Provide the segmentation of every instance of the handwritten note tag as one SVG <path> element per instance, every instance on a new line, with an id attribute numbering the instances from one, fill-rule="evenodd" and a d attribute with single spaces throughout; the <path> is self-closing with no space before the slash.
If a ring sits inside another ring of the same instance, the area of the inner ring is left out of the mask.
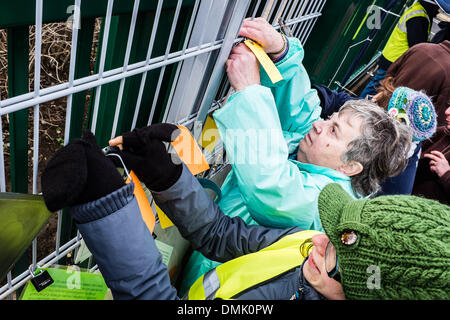
<path id="1" fill-rule="evenodd" d="M 272 61 L 262 48 L 255 42 L 249 39 L 248 39 L 244 41 L 244 42 L 251 51 L 253 52 L 260 63 L 273 83 L 275 83 L 283 79 L 280 72 Z"/>

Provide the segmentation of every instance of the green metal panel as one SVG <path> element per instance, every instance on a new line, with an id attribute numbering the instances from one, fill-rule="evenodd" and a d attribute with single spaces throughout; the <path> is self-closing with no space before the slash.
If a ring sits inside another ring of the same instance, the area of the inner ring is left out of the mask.
<path id="1" fill-rule="evenodd" d="M 82 18 L 80 28 L 78 32 L 78 36 L 76 58 L 75 73 L 74 78 L 76 79 L 88 76 L 90 72 L 90 61 L 93 37 L 95 25 L 95 18 Z M 84 111 L 85 111 L 86 98 L 87 90 L 72 95 L 72 107 L 70 127 L 69 137 L 69 141 L 73 139 L 81 136 L 82 132 Z"/>
<path id="2" fill-rule="evenodd" d="M 0 10 L 0 28 L 16 26 L 31 25 L 35 23 L 35 0 L 15 0 L 2 3 L 2 10 Z M 43 0 L 43 23 L 60 22 L 66 21 L 74 12 L 67 9 L 74 4 L 74 0 Z M 81 14 L 85 17 L 100 17 L 105 15 L 107 4 L 107 0 L 83 0 L 81 6 L 82 7 Z M 133 5 L 134 1 L 128 0 L 115 0 L 114 5 L 113 14 L 128 14 L 132 12 Z M 155 10 L 158 1 L 154 0 L 140 0 L 140 11 L 142 12 Z M 164 0 L 165 7 L 175 7 L 178 0 Z M 195 0 L 184 0 L 182 6 L 192 7 Z"/>
<path id="3" fill-rule="evenodd" d="M 328 85 L 335 90 L 339 87 L 333 81 L 341 82 L 352 63 L 358 56 L 372 30 L 368 28 L 367 21 L 370 17 L 367 13 L 367 9 L 373 4 L 384 8 L 391 0 L 341 0 L 339 1 L 328 1 L 308 41 L 305 45 L 305 55 L 304 64 L 311 78 L 312 83 Z M 382 50 L 398 18 L 388 14 L 364 53 L 354 69 L 359 70 L 372 59 L 372 57 Z M 399 14 L 405 5 L 405 1 L 396 1 L 390 11 Z M 412 1 L 406 1 L 408 5 Z"/>
<path id="4" fill-rule="evenodd" d="M 10 129 L 11 173 L 11 192 L 28 193 L 28 109 L 10 114 Z M 29 32 L 28 27 L 19 27 L 15 28 L 11 28 L 7 30 L 8 44 L 8 97 L 10 98 L 28 92 L 29 63 L 28 59 L 29 45 Z"/>
<path id="5" fill-rule="evenodd" d="M 130 15 L 112 16 L 105 63 L 105 71 L 123 66 L 129 30 L 131 19 Z M 106 145 L 111 136 L 115 110 L 119 90 L 120 80 L 102 86 L 95 136 L 100 146 Z M 140 83 L 142 75 L 136 75 L 126 80 L 118 124 L 116 132 L 119 134 L 131 128 Z M 149 12 L 138 15 L 129 63 L 145 60 L 153 23 L 155 12 Z M 161 15 L 151 58 L 164 55 L 166 48 L 175 11 L 175 6 L 171 7 L 164 6 Z M 156 69 L 148 72 L 137 125 L 138 127 L 146 125 L 149 117 L 161 69 Z M 153 118 L 156 122 L 160 121 L 169 94 L 168 90 L 171 86 L 176 68 L 176 64 L 166 67 Z M 182 7 L 173 39 L 171 51 L 181 49 L 189 20 L 193 7 Z M 88 119 L 90 127 L 91 124 L 96 92 L 91 97 Z M 101 39 L 99 40 L 95 71 L 97 72 L 102 43 Z M 103 23 L 101 34 L 103 36 Z"/>
<path id="6" fill-rule="evenodd" d="M 9 127 L 10 137 L 10 161 L 11 183 L 11 192 L 28 193 L 28 108 L 11 114 L 9 116 L 10 123 Z M 28 74 L 29 31 L 27 26 L 7 29 L 8 45 L 8 98 L 29 92 L 28 91 Z M 14 276 L 17 276 L 26 270 L 29 264 L 28 252 L 26 251 L 16 263 L 14 267 Z"/>

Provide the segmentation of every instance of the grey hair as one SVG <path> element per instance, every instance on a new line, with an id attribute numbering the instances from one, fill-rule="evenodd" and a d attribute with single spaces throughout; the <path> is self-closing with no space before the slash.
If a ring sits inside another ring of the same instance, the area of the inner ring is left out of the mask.
<path id="1" fill-rule="evenodd" d="M 351 118 L 355 117 L 362 119 L 362 134 L 349 143 L 347 151 L 342 155 L 342 161 L 347 164 L 351 161 L 356 161 L 362 164 L 363 168 L 362 172 L 352 177 L 351 182 L 353 190 L 357 195 L 367 196 L 372 194 L 380 189 L 380 184 L 389 177 L 395 176 L 404 170 L 408 161 L 407 155 L 411 147 L 412 135 L 410 128 L 388 115 L 386 111 L 368 100 L 361 99 L 347 101 L 341 108 L 339 112 L 351 112 Z"/>

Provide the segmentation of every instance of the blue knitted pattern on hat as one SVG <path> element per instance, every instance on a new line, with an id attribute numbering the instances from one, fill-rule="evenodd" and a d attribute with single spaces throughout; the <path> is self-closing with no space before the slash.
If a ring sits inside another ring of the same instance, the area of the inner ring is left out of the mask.
<path id="1" fill-rule="evenodd" d="M 408 109 L 408 115 L 411 120 L 410 126 L 413 130 L 413 134 L 414 140 L 422 141 L 431 137 L 434 133 L 436 129 L 436 115 L 433 107 L 429 99 L 425 98 L 421 96 L 417 96 L 411 103 Z"/>
<path id="2" fill-rule="evenodd" d="M 413 141 L 422 141 L 431 137 L 434 133 L 436 129 L 436 120 L 437 116 L 433 105 L 429 97 L 422 93 L 406 87 L 398 87 L 394 92 L 389 102 L 388 110 L 395 108 L 398 110 L 405 110 L 409 119 L 409 125 L 413 132 Z"/>

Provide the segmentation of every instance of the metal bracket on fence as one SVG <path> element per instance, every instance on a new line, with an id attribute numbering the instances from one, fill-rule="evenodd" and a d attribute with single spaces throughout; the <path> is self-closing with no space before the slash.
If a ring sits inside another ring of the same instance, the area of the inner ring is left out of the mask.
<path id="1" fill-rule="evenodd" d="M 280 27 L 280 32 L 284 34 L 287 37 L 293 37 L 293 34 L 289 26 L 285 24 L 287 22 L 280 17 L 278 20 L 278 23 Z"/>
<path id="2" fill-rule="evenodd" d="M 356 97 L 358 96 L 355 93 L 348 89 L 344 86 L 343 86 L 339 83 L 341 82 L 335 81 L 334 82 L 338 87 L 352 95 Z"/>

